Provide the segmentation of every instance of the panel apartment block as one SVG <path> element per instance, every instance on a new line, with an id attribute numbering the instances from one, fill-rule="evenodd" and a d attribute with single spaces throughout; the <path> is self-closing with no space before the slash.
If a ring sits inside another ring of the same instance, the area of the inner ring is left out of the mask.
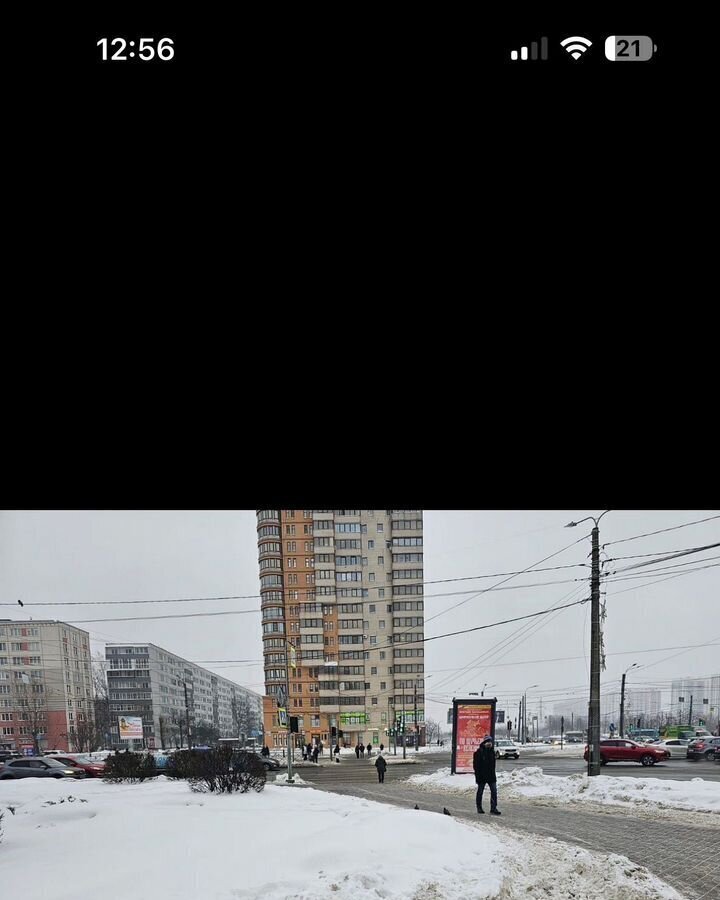
<path id="1" fill-rule="evenodd" d="M 188 711 L 191 730 L 195 724 L 205 723 L 217 729 L 220 737 L 260 738 L 262 729 L 262 696 L 153 644 L 107 644 L 106 649 L 107 671 L 111 724 L 111 745 L 155 748 L 174 746 L 179 740 L 178 735 L 186 732 Z M 118 721 L 119 716 L 141 717 L 143 721 L 143 740 L 120 741 Z M 186 712 L 186 689 L 188 708 Z"/>
<path id="2" fill-rule="evenodd" d="M 16 621 L 4 619 L 0 621 L 0 748 L 29 753 L 35 750 L 34 730 L 39 751 L 58 749 L 68 752 L 87 749 L 86 743 L 93 724 L 93 705 L 90 644 L 88 632 L 62 622 L 48 620 Z"/>

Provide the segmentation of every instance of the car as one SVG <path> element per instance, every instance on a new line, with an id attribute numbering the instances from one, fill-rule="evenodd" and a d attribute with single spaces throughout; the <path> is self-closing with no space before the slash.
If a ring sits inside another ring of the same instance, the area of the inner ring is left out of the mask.
<path id="1" fill-rule="evenodd" d="M 600 761 L 602 766 L 610 762 L 621 761 L 633 761 L 638 762 L 645 766 L 651 766 L 659 762 L 664 762 L 672 757 L 669 749 L 657 749 L 651 745 L 645 745 L 626 739 L 600 740 Z M 586 744 L 584 755 L 584 759 L 588 761 L 589 748 Z"/>
<path id="2" fill-rule="evenodd" d="M 52 756 L 52 758 L 69 767 L 74 767 L 82 769 L 90 777 L 101 777 L 105 772 L 105 763 L 101 761 L 95 761 L 83 755 L 65 756 Z"/>
<path id="3" fill-rule="evenodd" d="M 517 746 L 513 741 L 500 739 L 495 742 L 495 758 L 510 758 L 519 759 L 519 750 Z"/>
<path id="4" fill-rule="evenodd" d="M 686 751 L 689 741 L 685 739 L 673 738 L 662 741 L 654 741 L 649 743 L 648 746 L 669 750 L 671 758 L 676 757 L 686 758 Z"/>
<path id="5" fill-rule="evenodd" d="M 23 757 L 25 758 L 8 761 L 0 766 L 0 780 L 5 780 L 29 777 L 50 777 L 59 778 L 70 777 L 78 779 L 87 777 L 85 771 L 79 767 L 66 765 L 51 757 Z"/>
<path id="6" fill-rule="evenodd" d="M 14 759 L 22 758 L 22 754 L 16 751 L 0 750 L 0 763 L 6 762 L 6 761 Z"/>
<path id="7" fill-rule="evenodd" d="M 700 759 L 712 760 L 720 749 L 720 737 L 714 737 L 703 737 L 697 738 L 689 742 L 686 751 L 686 758 L 696 761 Z"/>

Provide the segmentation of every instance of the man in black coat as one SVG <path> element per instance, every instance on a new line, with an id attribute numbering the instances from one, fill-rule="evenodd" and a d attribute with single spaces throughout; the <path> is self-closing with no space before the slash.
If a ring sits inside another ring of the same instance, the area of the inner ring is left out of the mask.
<path id="1" fill-rule="evenodd" d="M 497 788 L 495 767 L 496 761 L 493 740 L 487 734 L 473 756 L 473 766 L 477 785 L 476 804 L 478 814 L 483 814 L 482 800 L 485 784 L 489 784 L 491 797 L 491 808 L 490 813 L 494 815 L 500 815 L 497 805 Z"/>
<path id="2" fill-rule="evenodd" d="M 381 752 L 377 757 L 375 764 L 378 774 L 379 783 L 384 783 L 385 772 L 387 765 L 386 761 Z"/>

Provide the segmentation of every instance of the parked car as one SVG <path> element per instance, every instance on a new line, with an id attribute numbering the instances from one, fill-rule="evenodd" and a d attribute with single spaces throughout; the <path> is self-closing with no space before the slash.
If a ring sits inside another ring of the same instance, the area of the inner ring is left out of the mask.
<path id="1" fill-rule="evenodd" d="M 519 759 L 519 749 L 513 741 L 500 739 L 495 742 L 495 758 L 510 758 Z"/>
<path id="2" fill-rule="evenodd" d="M 651 766 L 658 762 L 664 762 L 672 756 L 669 749 L 658 749 L 651 745 L 645 745 L 625 739 L 600 740 L 600 759 L 601 765 L 617 761 L 633 761 L 638 762 L 645 766 Z M 588 760 L 589 750 L 588 745 L 585 746 L 584 759 Z"/>
<path id="3" fill-rule="evenodd" d="M 74 767 L 82 769 L 90 777 L 101 777 L 105 771 L 105 762 L 93 760 L 88 757 L 83 755 L 63 756 L 58 756 L 51 757 L 55 760 L 69 767 Z"/>
<path id="4" fill-rule="evenodd" d="M 676 757 L 686 758 L 686 752 L 689 741 L 685 739 L 673 738 L 663 741 L 654 741 L 647 745 L 656 748 L 665 749 L 670 752 L 671 758 Z"/>
<path id="5" fill-rule="evenodd" d="M 31 777 L 50 777 L 59 778 L 70 777 L 79 779 L 87 777 L 85 771 L 79 767 L 66 765 L 51 757 L 25 757 L 21 759 L 8 761 L 0 766 L 0 780 L 4 780 Z"/>
<path id="6" fill-rule="evenodd" d="M 0 763 L 8 761 L 8 760 L 22 758 L 22 754 L 16 751 L 0 750 Z"/>
<path id="7" fill-rule="evenodd" d="M 720 749 L 720 737 L 714 737 L 706 737 L 696 738 L 688 743 L 686 753 L 686 757 L 695 761 L 702 759 L 710 760 L 714 758 L 717 753 Z"/>

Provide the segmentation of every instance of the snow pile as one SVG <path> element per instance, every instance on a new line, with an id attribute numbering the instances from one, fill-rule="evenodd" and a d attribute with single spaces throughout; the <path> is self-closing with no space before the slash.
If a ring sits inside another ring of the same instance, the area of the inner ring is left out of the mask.
<path id="1" fill-rule="evenodd" d="M 678 893 L 623 857 L 603 855 L 529 835 L 519 839 L 508 832 L 423 811 L 407 810 L 309 788 L 296 792 L 270 785 L 261 793 L 223 795 L 193 794 L 185 783 L 163 778 L 140 784 L 109 785 L 97 780 L 48 784 L 46 779 L 28 779 L 0 783 L 0 806 L 15 809 L 7 818 L 2 853 L 2 896 L 27 896 L 28 873 L 32 873 L 32 894 L 45 900 L 75 900 L 79 897 L 126 900 L 128 892 L 158 900 L 334 900 L 342 894 L 359 900 L 518 900 L 541 896 L 547 900 L 663 900 L 683 900 Z M 67 849 L 91 846 L 92 852 L 81 857 Z"/>
<path id="2" fill-rule="evenodd" d="M 277 775 L 272 783 L 274 784 L 287 785 L 289 776 L 287 772 Z M 294 773 L 293 778 L 293 784 L 298 785 L 307 785 L 308 783 L 300 777 Z"/>
<path id="3" fill-rule="evenodd" d="M 667 779 L 600 776 L 589 777 L 584 772 L 565 777 L 545 775 L 540 767 L 528 766 L 497 774 L 498 787 L 502 792 L 501 796 L 508 799 L 524 798 L 549 800 L 561 803 L 597 803 L 609 805 L 654 807 L 658 809 L 675 809 L 720 814 L 720 783 L 696 778 L 691 781 L 680 781 Z M 412 775 L 407 781 L 426 790 L 441 790 L 459 793 L 473 793 L 476 789 L 474 774 L 450 775 L 450 769 L 446 767 L 428 775 Z"/>

